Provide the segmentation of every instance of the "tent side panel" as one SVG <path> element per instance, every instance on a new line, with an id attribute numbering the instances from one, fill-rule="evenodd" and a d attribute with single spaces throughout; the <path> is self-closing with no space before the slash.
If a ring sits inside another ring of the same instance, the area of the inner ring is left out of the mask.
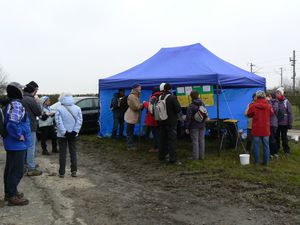
<path id="1" fill-rule="evenodd" d="M 99 135 L 103 137 L 107 137 L 111 136 L 113 125 L 113 114 L 111 110 L 110 109 L 110 105 L 113 94 L 119 90 L 100 90 L 100 113 L 99 117 L 100 125 L 100 131 Z M 139 124 L 136 125 L 135 130 L 135 134 L 139 134 L 140 132 L 144 133 L 144 124 L 146 112 L 146 110 L 143 110 L 142 115 L 142 126 L 140 129 Z M 146 101 L 148 101 L 151 94 L 151 91 L 147 90 L 143 90 L 141 98 L 141 102 Z M 130 91 L 131 90 L 126 90 L 126 95 L 129 95 Z M 125 135 L 126 133 L 126 127 L 125 125 L 124 134 Z"/>
<path id="2" fill-rule="evenodd" d="M 220 118 L 228 118 L 240 120 L 239 121 L 238 125 L 240 130 L 241 129 L 246 130 L 247 128 L 247 118 L 244 114 L 248 104 L 252 101 L 252 96 L 256 91 L 265 89 L 262 87 L 260 88 L 253 88 L 223 89 L 220 96 Z M 217 109 L 216 105 L 212 107 L 208 107 L 209 115 L 210 118 L 217 118 Z M 214 97 L 216 103 L 216 94 Z"/>

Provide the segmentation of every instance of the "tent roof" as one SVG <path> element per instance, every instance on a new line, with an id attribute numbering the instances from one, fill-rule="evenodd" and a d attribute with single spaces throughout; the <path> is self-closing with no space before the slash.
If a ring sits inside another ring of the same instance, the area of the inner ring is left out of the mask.
<path id="1" fill-rule="evenodd" d="M 163 82 L 171 83 L 174 86 L 201 85 L 220 85 L 223 87 L 265 87 L 266 83 L 265 78 L 259 76 L 244 70 L 225 61 L 215 55 L 200 44 L 196 44 L 179 47 L 167 48 L 163 48 L 150 58 L 138 65 L 118 74 L 104 79 L 100 79 L 100 89 L 109 89 L 130 88 L 135 83 L 140 83 L 145 88 L 150 88 L 158 85 Z"/>

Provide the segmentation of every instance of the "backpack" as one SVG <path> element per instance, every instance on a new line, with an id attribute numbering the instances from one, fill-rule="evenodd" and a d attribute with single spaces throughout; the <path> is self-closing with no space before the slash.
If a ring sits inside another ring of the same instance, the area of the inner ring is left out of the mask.
<path id="1" fill-rule="evenodd" d="M 154 109 L 158 101 L 157 97 L 154 96 L 149 103 L 148 110 L 150 113 L 150 114 L 154 116 L 154 112 L 155 110 Z"/>
<path id="2" fill-rule="evenodd" d="M 159 121 L 163 121 L 168 119 L 167 109 L 166 104 L 166 102 L 167 98 L 172 94 L 168 94 L 168 96 L 167 94 L 163 100 L 161 95 L 154 107 L 154 112 L 155 120 Z"/>
<path id="3" fill-rule="evenodd" d="M 194 115 L 194 117 L 195 121 L 200 123 L 205 122 L 208 118 L 208 113 L 207 109 L 203 106 L 199 106 L 198 110 L 197 111 Z"/>
<path id="4" fill-rule="evenodd" d="M 120 103 L 120 107 L 121 111 L 125 113 L 129 107 L 128 103 L 127 99 L 128 101 L 128 96 L 125 96 L 121 98 Z"/>
<path id="5" fill-rule="evenodd" d="M 9 135 L 8 134 L 5 121 L 6 119 L 6 115 L 8 107 L 9 104 L 11 107 L 10 112 L 7 112 L 10 114 L 11 113 L 13 109 L 13 106 L 10 101 L 7 106 L 5 108 L 5 116 L 2 109 L 0 107 L 0 135 L 4 138 L 5 138 Z"/>
<path id="6" fill-rule="evenodd" d="M 6 128 L 5 119 L 2 109 L 0 109 L 0 134 L 4 139 L 7 135 L 7 131 Z"/>

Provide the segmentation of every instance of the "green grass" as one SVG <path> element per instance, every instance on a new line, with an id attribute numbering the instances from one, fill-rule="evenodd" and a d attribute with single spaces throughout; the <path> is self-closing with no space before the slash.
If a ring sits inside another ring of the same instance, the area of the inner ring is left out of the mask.
<path id="1" fill-rule="evenodd" d="M 292 107 L 293 109 L 293 114 L 294 118 L 293 127 L 296 129 L 300 129 L 300 107 L 298 106 L 293 105 Z"/>
<path id="2" fill-rule="evenodd" d="M 245 166 L 241 166 L 239 160 L 239 154 L 243 152 L 242 147 L 238 150 L 226 149 L 222 150 L 220 155 L 218 154 L 216 141 L 212 140 L 207 140 L 206 145 L 206 158 L 202 161 L 195 161 L 191 160 L 191 143 L 185 140 L 178 141 L 178 160 L 182 162 L 182 166 L 162 167 L 167 169 L 174 170 L 191 171 L 203 173 L 225 179 L 237 179 L 243 181 L 252 182 L 271 186 L 275 186 L 280 189 L 286 191 L 297 191 L 300 186 L 300 145 L 293 142 L 290 143 L 292 153 L 287 159 L 282 152 L 278 160 L 271 160 L 269 167 L 261 166 L 255 166 L 252 164 Z M 117 154 L 124 157 L 133 158 L 137 158 L 144 161 L 156 163 L 157 161 L 157 155 L 146 152 L 151 146 L 151 142 L 143 140 L 141 146 L 142 150 L 133 152 L 126 151 L 126 142 L 116 143 L 109 139 L 102 139 L 92 136 L 82 136 L 81 139 L 85 143 L 92 143 L 101 149 L 109 148 L 112 154 Z M 253 159 L 252 154 L 251 157 Z"/>

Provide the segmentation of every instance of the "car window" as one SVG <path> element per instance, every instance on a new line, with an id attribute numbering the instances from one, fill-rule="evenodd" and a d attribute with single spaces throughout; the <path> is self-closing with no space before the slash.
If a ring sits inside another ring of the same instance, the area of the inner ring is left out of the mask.
<path id="1" fill-rule="evenodd" d="M 98 110 L 99 106 L 99 100 L 97 99 L 93 99 L 95 108 L 97 108 Z"/>
<path id="2" fill-rule="evenodd" d="M 82 110 L 88 110 L 93 109 L 93 99 L 85 99 L 80 101 L 75 105 L 79 106 Z"/>

